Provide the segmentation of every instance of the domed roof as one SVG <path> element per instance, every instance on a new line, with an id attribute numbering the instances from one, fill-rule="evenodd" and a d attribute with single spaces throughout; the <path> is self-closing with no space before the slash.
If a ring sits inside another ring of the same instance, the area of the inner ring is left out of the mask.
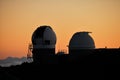
<path id="1" fill-rule="evenodd" d="M 74 34 L 71 39 L 69 43 L 69 48 L 72 49 L 94 49 L 95 47 L 94 41 L 90 35 L 87 33 L 92 33 L 90 32 L 78 32 Z"/>
<path id="2" fill-rule="evenodd" d="M 56 43 L 56 35 L 52 28 L 49 26 L 43 25 L 45 26 L 41 26 L 36 29 L 33 33 L 32 38 L 33 48 L 35 44 L 36 45 L 40 45 L 39 46 L 41 45 L 42 46 L 55 45 Z"/>

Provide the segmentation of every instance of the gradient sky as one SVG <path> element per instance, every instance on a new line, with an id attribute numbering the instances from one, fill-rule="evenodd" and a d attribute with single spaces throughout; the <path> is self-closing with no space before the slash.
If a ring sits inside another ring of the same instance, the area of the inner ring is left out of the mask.
<path id="1" fill-rule="evenodd" d="M 42 25 L 47 25 L 51 26 L 54 30 L 57 36 L 57 39 L 56 52 L 59 50 L 67 50 L 67 46 L 69 43 L 69 41 L 72 36 L 75 32 L 82 31 L 89 31 L 93 32 L 91 35 L 94 39 L 96 47 L 98 48 L 102 48 L 106 46 L 109 48 L 116 48 L 120 47 L 120 0 L 0 0 L 0 59 L 5 58 L 9 56 L 18 57 L 26 56 L 27 52 L 28 43 L 31 43 L 31 37 L 34 30 L 38 27 Z"/>

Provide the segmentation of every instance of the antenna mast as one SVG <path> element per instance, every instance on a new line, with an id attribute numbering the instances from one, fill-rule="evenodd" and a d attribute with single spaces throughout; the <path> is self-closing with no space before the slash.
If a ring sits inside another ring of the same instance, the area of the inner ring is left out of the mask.
<path id="1" fill-rule="evenodd" d="M 32 55 L 33 45 L 29 43 L 28 47 L 27 60 L 28 62 L 32 62 L 33 60 Z"/>

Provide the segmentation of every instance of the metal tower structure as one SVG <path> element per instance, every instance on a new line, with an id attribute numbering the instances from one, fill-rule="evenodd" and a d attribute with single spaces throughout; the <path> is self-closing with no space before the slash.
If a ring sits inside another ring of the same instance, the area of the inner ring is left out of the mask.
<path id="1" fill-rule="evenodd" d="M 29 43 L 28 47 L 27 60 L 28 62 L 32 62 L 33 60 L 32 55 L 33 45 Z"/>

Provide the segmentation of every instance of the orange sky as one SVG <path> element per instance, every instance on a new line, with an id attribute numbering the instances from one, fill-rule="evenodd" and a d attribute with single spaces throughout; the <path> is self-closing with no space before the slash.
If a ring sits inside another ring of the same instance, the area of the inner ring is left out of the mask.
<path id="1" fill-rule="evenodd" d="M 90 35 L 94 38 L 95 42 L 97 48 L 102 48 L 106 46 L 109 48 L 118 48 L 120 45 L 120 0 L 0 0 L 0 59 L 5 58 L 9 56 L 19 57 L 26 56 L 27 51 L 28 43 L 31 42 L 31 37 L 33 32 L 38 26 L 45 25 L 50 25 L 54 30 L 57 36 L 57 40 L 56 51 L 57 53 L 58 49 L 63 50 L 63 49 L 67 50 L 67 47 L 66 47 L 69 43 L 69 41 L 72 36 L 75 32 L 82 31 L 89 31 L 94 32 Z"/>

